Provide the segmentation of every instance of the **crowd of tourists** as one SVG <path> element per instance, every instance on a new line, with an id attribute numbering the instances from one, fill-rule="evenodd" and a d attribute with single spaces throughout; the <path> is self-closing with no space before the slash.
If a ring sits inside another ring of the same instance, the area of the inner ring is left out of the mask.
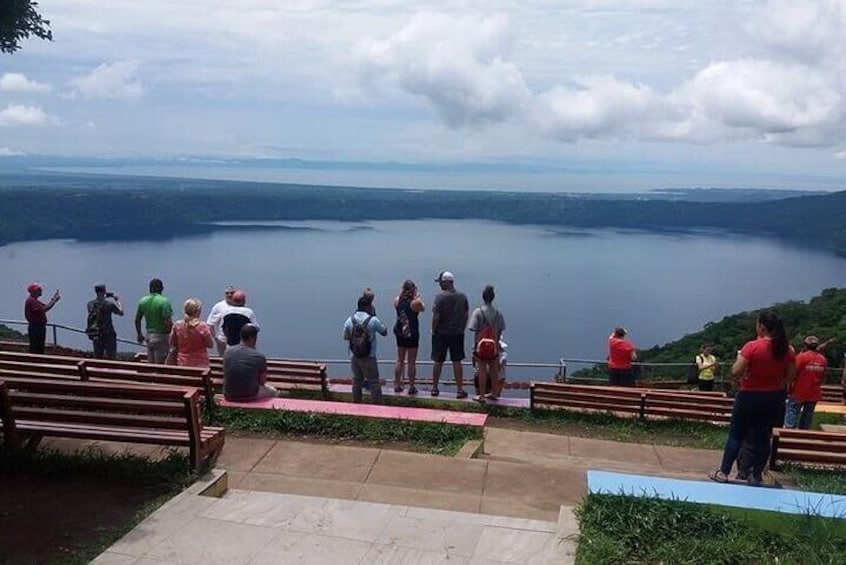
<path id="1" fill-rule="evenodd" d="M 731 367 L 731 373 L 736 382 L 737 392 L 735 396 L 728 435 L 720 467 L 708 476 L 718 482 L 729 482 L 732 469 L 737 463 L 737 478 L 755 485 L 761 484 L 771 447 L 773 427 L 810 429 L 816 405 L 822 398 L 822 387 L 828 365 L 822 351 L 832 340 L 821 341 L 817 336 L 809 335 L 804 338 L 802 351 L 797 354 L 789 342 L 783 323 L 773 312 L 763 311 L 756 320 L 756 338 L 742 345 Z M 609 384 L 615 386 L 635 386 L 635 364 L 637 353 L 634 346 L 627 338 L 627 329 L 618 326 L 609 338 Z M 694 360 L 699 390 L 712 392 L 719 363 L 714 355 L 711 344 L 703 344 Z M 842 384 L 846 391 L 846 366 L 843 367 Z"/>
<path id="2" fill-rule="evenodd" d="M 134 320 L 137 342 L 146 346 L 148 363 L 200 367 L 210 367 L 209 349 L 215 349 L 223 359 L 224 395 L 231 400 L 248 400 L 275 396 L 278 392 L 266 382 L 266 357 L 255 349 L 260 325 L 254 311 L 248 307 L 246 292 L 231 286 L 224 287 L 224 298 L 213 306 L 206 320 L 202 320 L 202 302 L 195 297 L 184 301 L 182 318 L 174 321 L 173 306 L 165 295 L 162 279 L 149 280 L 149 292 L 138 301 Z M 440 289 L 433 301 L 431 321 L 431 345 L 433 368 L 431 396 L 439 396 L 441 372 L 448 355 L 456 382 L 458 400 L 469 397 L 464 385 L 465 331 L 473 334 L 472 360 L 477 391 L 476 400 L 482 403 L 499 398 L 504 385 L 505 347 L 502 337 L 506 327 L 504 315 L 493 304 L 496 289 L 489 285 L 481 292 L 482 304 L 471 313 L 467 296 L 456 289 L 454 274 L 443 270 L 435 280 Z M 368 287 L 357 300 L 355 311 L 344 323 L 343 338 L 348 344 L 354 402 L 363 402 L 363 392 L 368 389 L 371 402 L 381 403 L 381 387 L 377 356 L 377 336 L 387 336 L 388 328 L 376 314 L 374 292 Z M 393 328 L 397 354 L 393 375 L 394 392 L 404 392 L 407 383 L 409 395 L 416 395 L 417 356 L 421 335 L 421 315 L 426 309 L 423 298 L 414 281 L 406 280 L 392 301 L 395 317 Z M 116 359 L 117 339 L 112 316 L 124 316 L 124 307 L 118 295 L 108 291 L 105 284 L 95 284 L 95 298 L 88 302 L 86 329 L 96 358 Z M 57 290 L 47 303 L 42 302 L 43 286 L 33 282 L 27 289 L 29 295 L 24 306 L 28 329 L 30 353 L 45 353 L 47 314 L 62 297 Z"/>

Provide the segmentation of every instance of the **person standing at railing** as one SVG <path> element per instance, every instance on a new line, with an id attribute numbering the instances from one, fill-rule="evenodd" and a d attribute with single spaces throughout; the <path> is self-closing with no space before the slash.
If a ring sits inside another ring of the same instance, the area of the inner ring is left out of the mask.
<path id="1" fill-rule="evenodd" d="M 442 271 L 435 281 L 439 284 L 441 292 L 436 295 L 433 305 L 431 358 L 433 362 L 433 387 L 431 391 L 432 396 L 439 396 L 439 382 L 443 366 L 448 352 L 452 363 L 457 390 L 456 398 L 461 399 L 466 398 L 468 394 L 463 387 L 463 371 L 462 362 L 465 358 L 464 341 L 464 333 L 469 317 L 469 303 L 465 294 L 456 290 L 454 282 L 454 275 L 448 271 Z"/>
<path id="2" fill-rule="evenodd" d="M 93 352 L 95 358 L 116 359 L 117 335 L 113 324 L 112 315 L 124 316 L 124 311 L 118 295 L 108 292 L 105 284 L 99 283 L 94 288 L 96 297 L 87 303 L 87 315 L 86 332 L 92 341 Z"/>
<path id="3" fill-rule="evenodd" d="M 206 323 L 212 330 L 216 343 L 218 355 L 222 357 L 225 351 L 227 343 L 226 337 L 222 329 L 222 325 L 223 317 L 228 307 L 233 305 L 232 298 L 236 290 L 233 286 L 227 284 L 224 288 L 224 299 L 216 303 L 212 308 Z"/>
<path id="4" fill-rule="evenodd" d="M 403 375 L 406 365 L 409 385 L 408 395 L 416 395 L 418 391 L 415 384 L 417 369 L 417 357 L 420 337 L 419 326 L 419 314 L 425 310 L 425 305 L 414 281 L 406 280 L 403 284 L 399 295 L 395 297 L 393 302 L 397 318 L 393 330 L 397 348 L 397 358 L 394 369 L 394 390 L 397 394 L 403 391 Z"/>
<path id="5" fill-rule="evenodd" d="M 214 346 L 214 339 L 210 327 L 200 320 L 202 304 L 198 298 L 189 298 L 184 304 L 184 319 L 175 323 L 169 337 L 169 354 L 166 363 L 182 366 L 209 368 L 210 364 L 208 353 L 208 349 Z"/>
<path id="6" fill-rule="evenodd" d="M 784 421 L 784 428 L 810 429 L 816 404 L 822 399 L 822 386 L 827 365 L 826 357 L 818 351 L 828 343 L 820 344 L 819 338 L 810 334 L 803 340 L 803 351 L 796 356 L 796 379 L 788 390 Z"/>
<path id="7" fill-rule="evenodd" d="M 703 344 L 700 349 L 700 353 L 696 356 L 695 360 L 698 371 L 697 380 L 699 391 L 714 391 L 714 386 L 715 374 L 718 364 L 716 357 L 712 353 L 712 344 Z"/>
<path id="8" fill-rule="evenodd" d="M 157 364 L 165 364 L 169 349 L 169 337 L 172 326 L 172 307 L 170 301 L 162 295 L 163 289 L 163 283 L 160 279 L 154 278 L 149 283 L 149 294 L 143 297 L 138 304 L 135 319 L 135 325 L 138 344 L 146 344 L 148 363 Z M 141 326 L 142 319 L 146 321 L 147 336 L 143 334 Z"/>
<path id="9" fill-rule="evenodd" d="M 39 300 L 43 293 L 43 286 L 39 283 L 31 283 L 27 288 L 29 295 L 25 302 L 24 309 L 25 318 L 28 323 L 29 353 L 44 354 L 45 350 L 47 319 L 46 313 L 53 308 L 61 298 L 59 290 L 56 290 L 50 300 L 45 304 Z"/>
<path id="10" fill-rule="evenodd" d="M 625 327 L 617 327 L 609 338 L 609 353 L 608 357 L 609 379 L 609 385 L 616 386 L 635 387 L 635 377 L 632 363 L 637 360 L 637 355 L 635 347 L 630 341 L 626 339 L 628 333 Z"/>

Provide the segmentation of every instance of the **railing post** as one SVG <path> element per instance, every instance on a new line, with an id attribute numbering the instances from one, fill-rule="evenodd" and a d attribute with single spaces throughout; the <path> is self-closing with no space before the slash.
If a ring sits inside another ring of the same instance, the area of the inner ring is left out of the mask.
<path id="1" fill-rule="evenodd" d="M 52 332 L 54 350 L 57 345 L 57 328 L 55 324 L 53 324 L 52 327 Z"/>

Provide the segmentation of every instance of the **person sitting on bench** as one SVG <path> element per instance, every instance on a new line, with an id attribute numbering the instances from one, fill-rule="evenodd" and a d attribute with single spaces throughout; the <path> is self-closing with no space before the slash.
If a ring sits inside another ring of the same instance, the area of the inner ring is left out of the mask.
<path id="1" fill-rule="evenodd" d="M 236 345 L 227 347 L 223 357 L 224 393 L 225 400 L 240 402 L 269 398 L 278 396 L 277 389 L 267 384 L 267 363 L 265 355 L 256 350 L 257 336 L 260 329 L 254 324 L 245 324 L 240 331 L 240 343 Z"/>

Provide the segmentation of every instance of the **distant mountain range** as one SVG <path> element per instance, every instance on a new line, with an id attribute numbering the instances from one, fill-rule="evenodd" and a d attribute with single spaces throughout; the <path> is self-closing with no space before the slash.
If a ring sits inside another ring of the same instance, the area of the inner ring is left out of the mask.
<path id="1" fill-rule="evenodd" d="M 411 219 L 482 219 L 518 224 L 530 224 L 579 228 L 616 228 L 655 231 L 690 232 L 714 230 L 776 237 L 846 255 L 846 192 L 816 193 L 793 191 L 725 189 L 669 189 L 642 195 L 580 195 L 547 193 L 377 189 L 229 181 L 220 181 L 98 175 L 32 173 L 0 169 L 0 243 L 55 238 L 90 240 L 164 239 L 216 230 L 245 228 L 215 224 L 219 222 L 314 220 L 357 221 Z M 17 157 L 4 157 L 0 163 Z"/>

